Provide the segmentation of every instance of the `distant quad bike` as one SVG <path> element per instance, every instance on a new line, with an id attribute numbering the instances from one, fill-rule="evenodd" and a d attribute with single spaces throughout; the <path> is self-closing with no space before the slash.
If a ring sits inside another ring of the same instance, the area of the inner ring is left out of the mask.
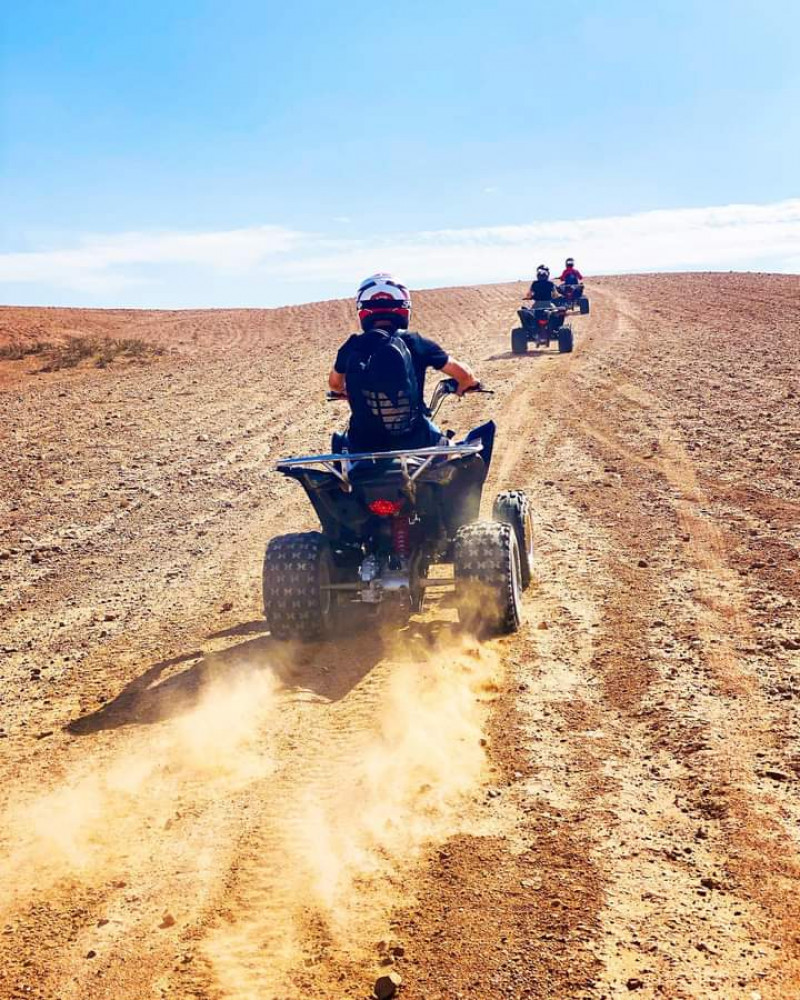
<path id="1" fill-rule="evenodd" d="M 568 311 L 572 311 L 577 307 L 582 315 L 587 315 L 590 311 L 590 306 L 588 298 L 584 295 L 584 285 L 581 283 L 576 284 L 564 283 L 558 286 L 558 292 L 561 297 L 561 301 Z"/>
<path id="2" fill-rule="evenodd" d="M 278 463 L 276 470 L 302 484 L 319 518 L 322 530 L 280 535 L 268 542 L 263 565 L 264 613 L 272 635 L 279 639 L 317 640 L 340 634 L 353 624 L 352 614 L 381 616 L 397 626 L 422 609 L 427 587 L 452 587 L 461 623 L 479 635 L 516 632 L 520 622 L 521 593 L 531 582 L 533 555 L 531 504 L 523 491 L 507 491 L 496 496 L 491 520 L 478 520 L 482 490 L 492 456 L 495 426 L 491 421 L 471 430 L 460 443 L 388 452 L 347 453 L 345 435 L 334 434 L 333 454 L 289 458 Z M 454 378 L 438 382 L 431 399 L 431 412 L 434 416 L 444 399 L 458 389 Z M 453 564 L 453 579 L 428 576 L 432 565 Z"/>
<path id="3" fill-rule="evenodd" d="M 553 303 L 535 303 L 531 306 L 524 306 L 517 311 L 522 326 L 512 330 L 511 337 L 512 353 L 523 354 L 527 352 L 529 342 L 533 343 L 538 347 L 548 348 L 552 340 L 557 340 L 559 353 L 571 353 L 573 349 L 573 332 L 571 326 L 565 324 L 566 307 Z"/>

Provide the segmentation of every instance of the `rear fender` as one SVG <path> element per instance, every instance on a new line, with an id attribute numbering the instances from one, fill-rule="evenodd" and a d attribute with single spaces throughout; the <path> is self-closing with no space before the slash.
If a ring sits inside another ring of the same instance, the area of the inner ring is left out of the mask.
<path id="1" fill-rule="evenodd" d="M 482 442 L 483 448 L 481 453 L 481 457 L 488 473 L 492 457 L 496 430 L 496 425 L 493 421 L 489 421 L 471 430 L 467 435 L 463 443 L 468 444 L 478 441 Z"/>
<path id="2" fill-rule="evenodd" d="M 287 477 L 297 480 L 303 487 L 318 517 L 324 533 L 330 540 L 353 543 L 362 535 L 371 516 L 358 496 L 352 492 L 344 492 L 339 481 L 332 473 L 321 470 L 302 468 L 286 468 L 281 470 Z"/>

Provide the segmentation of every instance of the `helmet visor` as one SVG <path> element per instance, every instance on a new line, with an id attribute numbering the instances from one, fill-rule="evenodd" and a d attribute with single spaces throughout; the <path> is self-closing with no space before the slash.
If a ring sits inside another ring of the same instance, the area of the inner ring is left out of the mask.
<path id="1" fill-rule="evenodd" d="M 362 300 L 359 304 L 359 310 L 376 311 L 384 311 L 409 310 L 411 305 L 410 300 L 400 299 L 393 299 L 388 298 L 375 298 L 367 300 Z"/>

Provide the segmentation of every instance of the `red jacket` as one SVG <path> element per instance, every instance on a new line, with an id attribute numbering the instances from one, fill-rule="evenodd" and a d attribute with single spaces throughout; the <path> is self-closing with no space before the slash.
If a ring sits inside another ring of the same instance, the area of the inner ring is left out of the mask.
<path id="1" fill-rule="evenodd" d="M 583 281 L 583 277 L 580 271 L 573 267 L 569 267 L 564 269 L 559 278 L 561 282 L 565 281 L 567 277 L 571 275 L 575 277 L 580 281 Z"/>

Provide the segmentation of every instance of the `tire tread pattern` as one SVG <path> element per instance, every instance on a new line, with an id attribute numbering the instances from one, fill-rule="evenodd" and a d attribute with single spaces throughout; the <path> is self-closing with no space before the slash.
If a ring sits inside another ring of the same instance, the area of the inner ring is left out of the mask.
<path id="1" fill-rule="evenodd" d="M 526 522 L 528 518 L 530 509 L 530 501 L 526 493 L 522 490 L 507 490 L 498 494 L 493 505 L 492 519 L 499 522 L 509 524 L 513 527 L 516 533 L 520 554 L 521 580 L 522 588 L 527 589 L 531 582 L 532 576 L 532 567 L 528 561 L 527 554 L 527 543 L 531 540 L 525 537 L 526 533 Z"/>
<path id="2" fill-rule="evenodd" d="M 477 631 L 504 634 L 516 631 L 520 623 L 520 611 L 518 597 L 514 590 L 512 567 L 517 536 L 509 524 L 483 521 L 464 526 L 456 534 L 454 552 L 454 568 L 457 602 L 462 623 Z"/>
<path id="3" fill-rule="evenodd" d="M 280 535 L 270 540 L 265 553 L 263 568 L 263 587 L 264 613 L 273 637 L 280 639 L 292 639 L 313 640 L 321 638 L 325 631 L 326 625 L 319 585 L 319 564 L 328 542 L 319 531 Z"/>

